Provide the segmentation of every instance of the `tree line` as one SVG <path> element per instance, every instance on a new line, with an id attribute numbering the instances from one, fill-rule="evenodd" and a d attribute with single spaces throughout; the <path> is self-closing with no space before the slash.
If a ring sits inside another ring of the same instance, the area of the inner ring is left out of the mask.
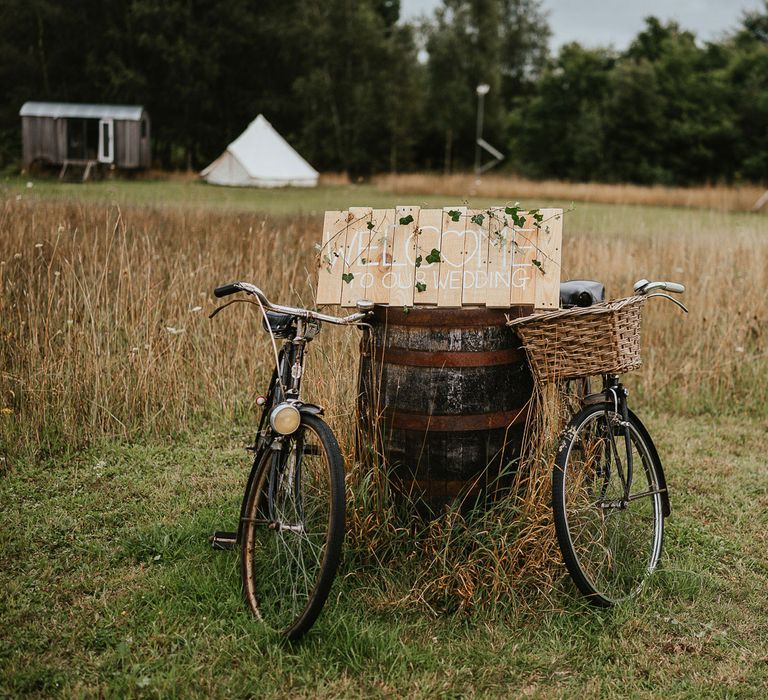
<path id="1" fill-rule="evenodd" d="M 676 24 L 651 18 L 625 51 L 568 44 L 552 55 L 548 48 L 550 31 L 541 0 L 444 0 L 432 16 L 411 22 L 401 21 L 399 0 L 67 0 L 4 0 L 0 27 L 0 166 L 11 167 L 21 159 L 19 107 L 28 100 L 143 104 L 152 116 L 153 159 L 165 169 L 206 166 L 260 112 L 319 170 L 347 171 L 354 179 L 382 171 L 465 170 L 473 167 L 478 83 L 488 84 L 483 137 L 506 154 L 503 168 L 533 177 L 671 184 L 765 179 L 768 162 L 768 0 L 762 11 L 745 14 L 736 28 L 716 42 L 703 42 Z"/>

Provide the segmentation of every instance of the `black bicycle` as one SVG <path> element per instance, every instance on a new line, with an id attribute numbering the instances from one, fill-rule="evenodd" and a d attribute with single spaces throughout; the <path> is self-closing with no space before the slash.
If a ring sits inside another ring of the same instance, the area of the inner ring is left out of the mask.
<path id="1" fill-rule="evenodd" d="M 344 463 L 336 438 L 322 417 L 323 407 L 300 400 L 306 346 L 320 331 L 322 321 L 344 326 L 363 322 L 373 308 L 373 302 L 359 301 L 357 312 L 346 317 L 336 317 L 304 309 L 271 304 L 258 287 L 246 282 L 237 282 L 217 288 L 213 293 L 219 298 L 240 292 L 250 295 L 261 309 L 264 326 L 271 336 L 276 362 L 266 397 L 257 399 L 262 412 L 253 450 L 254 458 L 241 507 L 237 532 L 215 532 L 209 540 L 216 549 L 240 548 L 243 593 L 249 609 L 270 628 L 286 639 L 295 640 L 307 632 L 319 615 L 328 596 L 340 561 L 345 524 Z M 284 340 L 279 352 L 274 338 Z M 214 310 L 212 317 L 229 304 Z"/>
<path id="2" fill-rule="evenodd" d="M 687 311 L 686 307 L 663 292 L 683 293 L 684 286 L 676 283 L 639 281 L 634 285 L 634 296 L 585 308 L 559 310 L 511 321 L 524 341 L 533 367 L 542 381 L 569 381 L 571 392 L 580 396 L 580 407 L 561 434 L 552 475 L 552 504 L 557 540 L 567 569 L 579 590 L 595 606 L 610 607 L 635 595 L 659 564 L 663 542 L 664 519 L 670 514 L 670 502 L 663 466 L 648 430 L 627 405 L 628 392 L 619 379 L 619 374 L 639 366 L 639 334 L 642 304 L 648 297 L 663 296 Z M 602 374 L 603 386 L 601 392 L 590 393 L 588 376 Z M 599 342 L 595 347 L 592 340 L 578 347 L 584 336 L 594 329 Z M 611 315 L 624 319 L 615 325 Z"/>

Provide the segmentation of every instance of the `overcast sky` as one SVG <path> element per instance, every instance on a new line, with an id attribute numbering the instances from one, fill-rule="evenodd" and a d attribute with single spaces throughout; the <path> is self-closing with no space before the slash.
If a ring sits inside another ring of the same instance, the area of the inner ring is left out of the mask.
<path id="1" fill-rule="evenodd" d="M 623 50 L 642 28 L 644 16 L 654 15 L 663 20 L 674 19 L 685 29 L 693 31 L 700 40 L 713 40 L 737 26 L 744 11 L 764 8 L 762 0 L 544 0 L 543 6 L 549 14 L 549 21 L 553 34 L 551 46 L 555 49 L 567 42 L 576 41 L 586 46 L 610 45 Z M 404 19 L 409 19 L 432 11 L 440 5 L 440 0 L 401 0 L 401 13 Z"/>

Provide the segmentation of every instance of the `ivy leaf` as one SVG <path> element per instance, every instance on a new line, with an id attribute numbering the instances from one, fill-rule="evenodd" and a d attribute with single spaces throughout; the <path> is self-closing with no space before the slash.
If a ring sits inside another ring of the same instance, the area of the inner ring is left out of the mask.
<path id="1" fill-rule="evenodd" d="M 534 259 L 530 262 L 535 266 L 544 274 L 545 272 L 542 266 L 542 262 L 536 259 Z"/>
<path id="2" fill-rule="evenodd" d="M 343 282 L 349 284 L 354 278 L 354 277 L 353 273 L 344 273 L 343 275 L 342 273 L 342 278 Z"/>
<path id="3" fill-rule="evenodd" d="M 543 213 L 542 215 L 539 209 L 534 209 L 529 212 L 529 214 L 533 216 L 534 220 L 538 223 L 540 223 L 543 219 Z"/>
<path id="4" fill-rule="evenodd" d="M 416 257 L 415 264 L 416 268 L 420 267 L 422 263 L 422 257 L 423 256 L 419 255 Z"/>
<path id="5" fill-rule="evenodd" d="M 373 230 L 374 226 L 374 224 L 372 221 L 368 221 L 370 222 L 367 222 L 367 226 L 368 230 Z"/>
<path id="6" fill-rule="evenodd" d="M 526 221 L 525 217 L 520 215 L 520 207 L 517 203 L 514 207 L 506 207 L 505 212 L 512 220 L 514 225 L 521 229 L 524 226 Z"/>
<path id="7" fill-rule="evenodd" d="M 429 264 L 441 262 L 440 250 L 433 248 L 429 255 L 426 258 L 426 262 Z"/>
<path id="8" fill-rule="evenodd" d="M 457 222 L 460 220 L 461 212 L 456 210 L 450 210 L 447 212 L 450 217 L 452 221 Z"/>
<path id="9" fill-rule="evenodd" d="M 413 215 L 409 215 L 405 217 L 401 217 L 399 220 L 399 224 L 402 225 L 406 225 L 414 221 Z"/>
<path id="10" fill-rule="evenodd" d="M 361 258 L 361 263 L 362 265 L 366 265 L 367 263 L 367 259 L 365 258 Z"/>
<path id="11" fill-rule="evenodd" d="M 483 225 L 484 218 L 484 214 L 476 214 L 471 217 L 471 222 L 479 226 Z"/>
<path id="12" fill-rule="evenodd" d="M 417 291 L 420 293 L 426 291 L 426 284 L 421 282 L 416 282 L 415 286 Z"/>

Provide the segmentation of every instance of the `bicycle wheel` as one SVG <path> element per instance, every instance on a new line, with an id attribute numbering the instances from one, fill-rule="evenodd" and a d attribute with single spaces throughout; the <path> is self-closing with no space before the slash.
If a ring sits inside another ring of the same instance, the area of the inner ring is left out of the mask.
<path id="1" fill-rule="evenodd" d="M 636 594 L 649 574 L 657 567 L 662 551 L 664 511 L 662 495 L 665 483 L 656 452 L 644 427 L 632 413 L 629 419 L 629 430 L 633 464 L 633 476 L 628 502 L 624 500 L 624 486 L 626 477 L 627 447 L 620 416 L 613 409 L 613 404 L 599 404 L 585 407 L 570 421 L 561 440 L 554 468 L 552 499 L 557 537 L 566 567 L 579 590 L 596 606 L 609 607 Z"/>
<path id="2" fill-rule="evenodd" d="M 298 639 L 310 628 L 320 613 L 330 590 L 340 560 L 345 519 L 343 460 L 336 440 L 330 428 L 318 417 L 304 414 L 299 428 L 294 434 L 284 437 L 280 449 L 266 449 L 247 497 L 241 539 L 241 567 L 244 595 L 250 610 L 271 629 L 288 639 Z"/>

